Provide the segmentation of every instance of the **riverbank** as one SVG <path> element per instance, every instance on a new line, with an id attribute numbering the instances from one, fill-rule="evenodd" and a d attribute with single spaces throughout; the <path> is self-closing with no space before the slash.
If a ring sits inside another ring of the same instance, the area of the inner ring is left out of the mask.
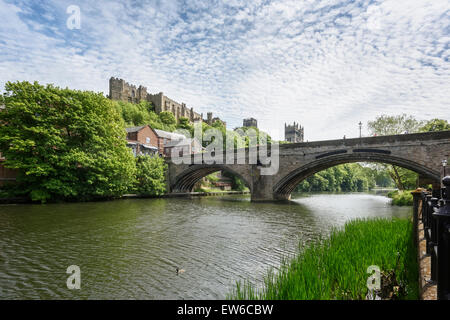
<path id="1" fill-rule="evenodd" d="M 89 201 L 87 202 L 108 201 L 124 199 L 143 199 L 150 198 L 148 199 L 167 198 L 194 197 L 220 196 L 229 195 L 248 195 L 251 193 L 247 191 L 214 191 L 202 192 L 180 193 L 173 193 L 156 196 L 152 196 L 133 194 L 126 194 L 121 197 L 113 198 L 106 198 Z M 0 204 L 28 204 L 37 203 L 41 204 L 41 202 L 34 202 L 27 198 L 19 197 L 0 197 Z"/>
<path id="2" fill-rule="evenodd" d="M 402 190 L 395 190 L 388 193 L 387 196 L 388 197 L 392 199 L 392 205 L 403 206 L 412 206 L 413 204 L 413 198 L 412 193 L 411 195 L 412 190 L 400 191 Z"/>
<path id="3" fill-rule="evenodd" d="M 368 292 L 367 285 L 367 280 L 370 275 L 367 271 L 368 267 L 374 265 L 379 266 L 382 273 L 382 288 L 385 287 L 384 294 L 393 299 L 419 299 L 417 252 L 414 244 L 413 231 L 413 225 L 409 219 L 358 219 L 345 224 L 344 228 L 333 230 L 330 237 L 324 240 L 314 243 L 290 261 L 285 261 L 276 274 L 270 270 L 264 281 L 263 289 L 256 288 L 248 283 L 239 283 L 227 298 L 234 299 L 264 299 L 271 300 L 275 299 L 296 300 L 350 299 L 363 300 Z"/>

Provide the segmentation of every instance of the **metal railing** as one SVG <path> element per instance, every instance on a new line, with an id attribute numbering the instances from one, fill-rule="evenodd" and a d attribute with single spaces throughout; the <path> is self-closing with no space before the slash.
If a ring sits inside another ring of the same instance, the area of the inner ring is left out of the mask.
<path id="1" fill-rule="evenodd" d="M 437 284 L 437 300 L 450 300 L 450 176 L 445 176 L 442 181 L 445 188 L 431 192 L 425 191 L 420 192 L 420 199 L 422 204 L 420 210 L 415 213 L 423 223 L 424 236 L 426 241 L 426 252 L 431 258 L 431 282 Z M 416 208 L 421 206 L 415 206 Z"/>

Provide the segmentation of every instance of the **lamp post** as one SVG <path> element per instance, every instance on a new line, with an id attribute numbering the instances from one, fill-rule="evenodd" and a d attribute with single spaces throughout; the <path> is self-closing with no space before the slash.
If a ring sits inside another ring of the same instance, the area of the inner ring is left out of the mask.
<path id="1" fill-rule="evenodd" d="M 362 128 L 362 123 L 360 120 L 359 125 L 359 135 L 360 139 L 362 136 L 361 132 Z"/>

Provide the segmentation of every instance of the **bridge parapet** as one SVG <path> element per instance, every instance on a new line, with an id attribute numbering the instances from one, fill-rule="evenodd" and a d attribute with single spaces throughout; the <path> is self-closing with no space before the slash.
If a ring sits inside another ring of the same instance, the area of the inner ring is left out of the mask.
<path id="1" fill-rule="evenodd" d="M 256 201 L 284 199 L 288 199 L 290 194 L 301 181 L 317 172 L 336 165 L 351 162 L 377 162 L 393 164 L 410 169 L 420 174 L 423 179 L 436 182 L 441 179 L 441 163 L 444 158 L 448 159 L 450 155 L 450 131 L 436 132 L 346 139 L 285 144 L 279 146 L 279 171 L 273 175 L 261 175 L 258 169 L 262 166 L 255 161 L 251 162 L 249 158 L 249 149 L 232 151 L 234 162 L 230 163 L 224 154 L 223 159 L 223 164 L 209 163 L 198 160 L 199 155 L 190 155 L 185 164 L 173 164 L 169 158 L 169 184 L 171 192 L 190 192 L 194 184 L 204 176 L 218 170 L 228 171 L 242 178 L 252 191 L 252 200 Z"/>

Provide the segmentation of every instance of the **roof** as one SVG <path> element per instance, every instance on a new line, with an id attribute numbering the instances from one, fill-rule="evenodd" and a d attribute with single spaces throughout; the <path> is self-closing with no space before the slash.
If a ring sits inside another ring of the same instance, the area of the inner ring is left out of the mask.
<path id="1" fill-rule="evenodd" d="M 171 147 L 180 146 L 191 145 L 193 142 L 197 144 L 197 145 L 201 145 L 200 144 L 197 139 L 189 138 L 185 138 L 181 140 L 176 140 L 166 143 L 164 147 Z"/>
<path id="2" fill-rule="evenodd" d="M 127 145 L 138 145 L 142 147 L 147 149 L 158 150 L 158 148 L 150 145 L 144 144 L 134 140 L 127 140 Z"/>
<path id="3" fill-rule="evenodd" d="M 166 138 L 172 140 L 179 140 L 186 139 L 186 137 L 184 135 L 171 132 L 169 132 L 157 129 L 154 129 L 155 133 L 159 136 L 158 137 Z"/>
<path id="4" fill-rule="evenodd" d="M 143 125 L 145 126 L 132 127 L 126 128 L 127 133 L 136 132 L 137 132 L 141 130 L 147 126 L 148 125 Z"/>
<path id="5" fill-rule="evenodd" d="M 141 146 L 147 149 L 156 150 L 158 150 L 158 148 L 153 146 L 144 144 L 140 144 Z"/>

